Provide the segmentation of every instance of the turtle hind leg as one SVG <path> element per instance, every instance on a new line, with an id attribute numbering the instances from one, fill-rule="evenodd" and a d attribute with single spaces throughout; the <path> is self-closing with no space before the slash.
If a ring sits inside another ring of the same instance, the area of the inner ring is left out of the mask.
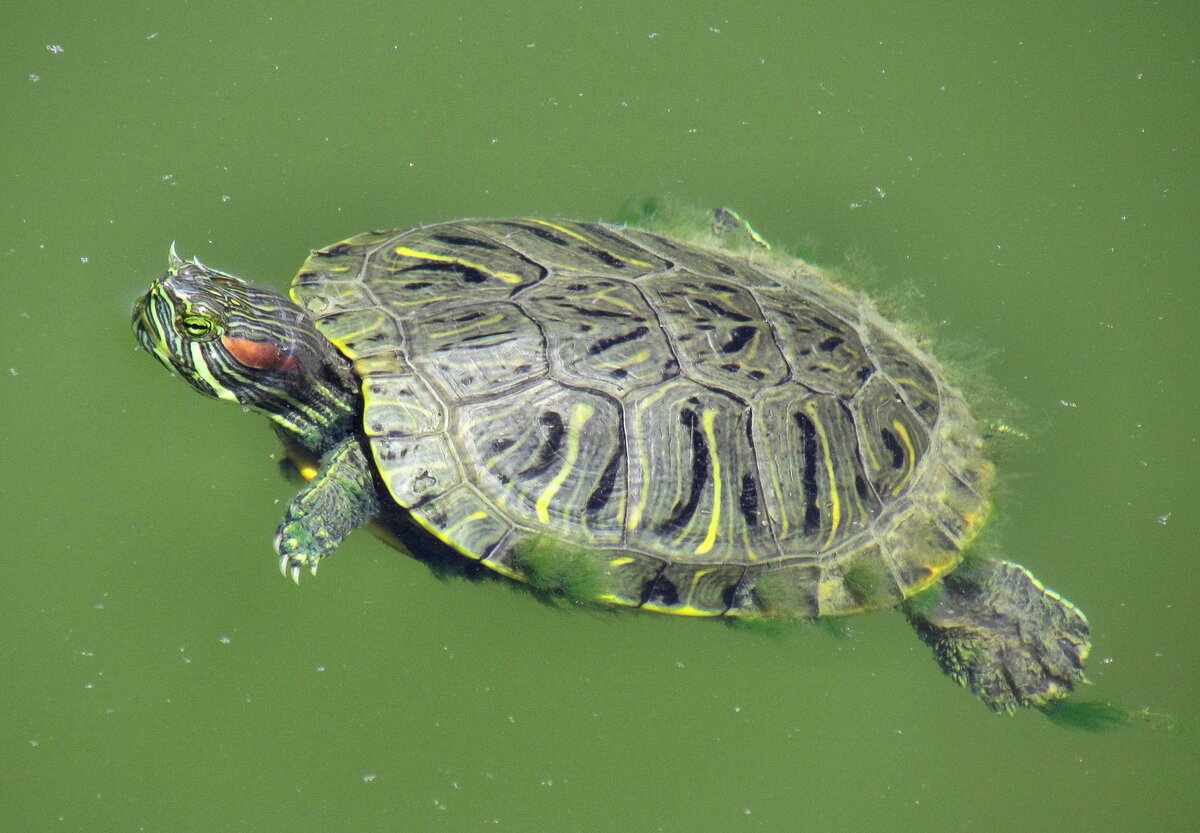
<path id="1" fill-rule="evenodd" d="M 1076 685 L 1085 682 L 1082 666 L 1090 648 L 1089 626 L 1082 612 L 1038 581 L 1023 566 L 1005 561 L 972 564 L 944 578 L 939 596 L 928 604 L 905 604 L 904 611 L 922 640 L 931 647 L 944 672 L 976 694 L 993 711 L 1012 711 L 1016 706 L 1042 708 L 1070 693 Z"/>

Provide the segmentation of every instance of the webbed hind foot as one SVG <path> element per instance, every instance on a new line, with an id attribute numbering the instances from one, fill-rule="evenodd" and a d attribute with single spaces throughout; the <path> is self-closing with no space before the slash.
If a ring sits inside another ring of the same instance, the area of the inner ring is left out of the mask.
<path id="1" fill-rule="evenodd" d="M 946 673 L 981 698 L 993 711 L 1011 711 L 1016 707 L 1041 707 L 1068 695 L 1084 678 L 1083 665 L 1090 648 L 1090 630 L 1083 612 L 1042 584 L 1019 564 L 1003 561 L 969 565 L 945 578 L 938 600 L 927 608 L 905 605 L 905 612 L 921 639 L 933 649 L 935 657 Z"/>

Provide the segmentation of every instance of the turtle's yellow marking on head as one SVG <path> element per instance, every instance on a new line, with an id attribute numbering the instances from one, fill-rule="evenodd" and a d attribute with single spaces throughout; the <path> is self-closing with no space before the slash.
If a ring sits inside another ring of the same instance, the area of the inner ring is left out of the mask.
<path id="1" fill-rule="evenodd" d="M 594 407 L 586 403 L 579 403 L 574 406 L 567 429 L 566 452 L 563 462 L 558 471 L 539 497 L 535 505 L 535 509 L 539 522 L 549 524 L 549 505 L 573 470 L 578 457 L 582 432 L 584 427 L 594 412 Z"/>
<path id="2" fill-rule="evenodd" d="M 655 265 L 640 260 L 615 254 L 596 242 L 582 235 L 563 226 L 539 219 L 530 219 L 528 222 L 550 228 L 575 239 L 593 248 L 601 250 L 618 260 L 647 268 L 653 269 Z"/>
<path id="3" fill-rule="evenodd" d="M 214 391 L 214 395 L 221 399 L 234 402 L 238 401 L 234 393 L 218 381 L 210 372 L 200 344 L 193 341 L 189 346 L 189 350 L 192 361 L 192 366 L 197 375 L 201 377 Z"/>
<path id="4" fill-rule="evenodd" d="M 434 253 L 418 251 L 405 246 L 398 246 L 394 250 L 397 255 L 436 262 L 457 264 L 480 272 L 496 278 L 504 283 L 511 285 L 520 285 L 524 280 L 519 276 L 512 273 L 493 270 L 485 265 L 460 258 L 441 255 Z"/>
<path id="5" fill-rule="evenodd" d="M 704 409 L 702 417 L 702 424 L 707 443 L 712 474 L 713 486 L 713 502 L 709 525 L 705 539 L 695 549 L 692 554 L 703 555 L 712 550 L 718 534 L 721 514 L 722 486 L 721 465 L 717 450 L 717 445 L 714 428 L 716 411 L 711 409 Z"/>
<path id="6" fill-rule="evenodd" d="M 832 543 L 840 526 L 841 518 L 841 504 L 831 451 L 826 431 L 818 415 L 815 405 L 810 401 L 805 407 L 818 433 L 820 439 L 829 489 L 830 503 L 830 532 L 822 548 L 828 548 Z"/>

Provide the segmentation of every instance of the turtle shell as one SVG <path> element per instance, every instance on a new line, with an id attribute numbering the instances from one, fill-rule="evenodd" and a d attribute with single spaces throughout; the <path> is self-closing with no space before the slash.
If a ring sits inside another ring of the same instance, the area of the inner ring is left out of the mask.
<path id="1" fill-rule="evenodd" d="M 967 405 L 930 358 L 864 300 L 798 260 L 757 256 L 606 224 L 522 219 L 507 221 L 459 221 L 403 231 L 370 232 L 312 253 L 294 282 L 291 296 L 350 361 L 363 382 L 362 426 L 389 497 L 442 542 L 501 573 L 522 579 L 521 547 L 535 540 L 560 541 L 594 554 L 608 574 L 607 600 L 666 612 L 699 615 L 838 615 L 894 605 L 955 567 L 986 513 L 990 470 Z"/>

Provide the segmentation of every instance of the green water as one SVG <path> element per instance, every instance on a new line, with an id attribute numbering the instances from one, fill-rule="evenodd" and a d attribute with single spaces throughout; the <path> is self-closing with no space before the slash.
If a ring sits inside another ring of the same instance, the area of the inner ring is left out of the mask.
<path id="1" fill-rule="evenodd" d="M 407 3 L 19 4 L 0 12 L 0 626 L 0 831 L 529 831 L 1196 830 L 1197 545 L 1200 114 L 1199 11 L 1185 3 L 1044 4 L 584 3 Z M 806 242 L 824 262 L 867 258 L 884 287 L 908 286 L 938 338 L 995 353 L 988 367 L 1031 437 L 1006 452 L 998 541 L 1086 611 L 1095 629 L 1090 696 L 1175 717 L 1101 736 L 1059 729 L 1035 713 L 1000 719 L 944 678 L 898 614 L 857 617 L 842 640 L 811 626 L 775 639 L 674 617 L 557 612 L 503 586 L 444 582 L 363 532 L 299 590 L 279 577 L 269 540 L 292 487 L 277 474 L 277 445 L 265 421 L 198 397 L 137 350 L 127 322 L 132 301 L 165 266 L 169 241 L 215 266 L 283 288 L 309 249 L 362 231 L 472 215 L 612 216 L 628 198 L 651 194 L 735 207 L 772 241 Z"/>

